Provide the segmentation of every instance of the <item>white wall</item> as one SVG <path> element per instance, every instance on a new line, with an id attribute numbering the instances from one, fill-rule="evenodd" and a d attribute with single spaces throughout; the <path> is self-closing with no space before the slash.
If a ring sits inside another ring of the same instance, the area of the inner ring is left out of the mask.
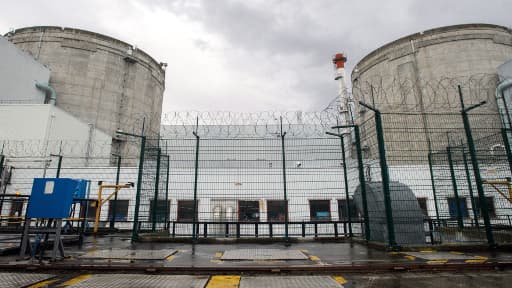
<path id="1" fill-rule="evenodd" d="M 80 146 L 86 146 L 90 143 L 101 143 L 105 145 L 92 145 L 89 149 L 89 156 L 101 156 L 110 157 L 110 150 L 104 148 L 110 146 L 111 142 L 111 137 L 107 134 L 97 129 L 91 129 L 92 126 L 79 120 L 68 113 L 57 107 L 49 104 L 5 104 L 0 106 L 0 141 L 5 144 L 4 150 L 4 154 L 8 156 L 38 156 L 45 157 L 52 153 L 57 155 L 61 147 L 60 142 L 63 142 L 61 154 L 66 155 L 75 154 L 71 156 L 85 156 L 88 147 L 77 147 Z"/>
<path id="2" fill-rule="evenodd" d="M 1 89 L 0 94 L 0 103 L 44 103 L 45 97 L 45 93 L 39 90 L 35 86 L 36 82 L 48 83 L 50 75 L 50 70 L 38 62 L 30 55 L 24 52 L 8 41 L 4 37 L 0 36 L 0 85 Z"/>

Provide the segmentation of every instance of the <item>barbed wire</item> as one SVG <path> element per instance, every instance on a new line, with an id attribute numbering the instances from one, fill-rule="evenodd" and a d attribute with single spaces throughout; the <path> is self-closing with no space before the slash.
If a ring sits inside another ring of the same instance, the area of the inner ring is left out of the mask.
<path id="1" fill-rule="evenodd" d="M 419 79 L 401 78 L 394 76 L 376 76 L 363 80 L 359 79 L 353 83 L 352 92 L 348 93 L 349 98 L 353 98 L 355 107 L 358 107 L 357 101 L 361 101 L 373 105 L 385 113 L 402 112 L 420 112 L 424 113 L 435 112 L 455 112 L 460 110 L 460 104 L 458 86 L 461 86 L 465 103 L 470 105 L 486 101 L 485 111 L 497 111 L 495 92 L 498 81 L 496 74 L 477 74 L 464 77 L 444 77 L 437 79 Z M 274 137 L 279 134 L 281 118 L 283 125 L 283 130 L 293 137 L 316 137 L 321 136 L 333 126 L 339 123 L 341 112 L 341 97 L 335 97 L 322 111 L 312 112 L 290 111 L 266 111 L 249 113 L 225 111 L 176 111 L 163 114 L 160 135 L 164 138 L 194 137 L 192 133 L 197 131 L 199 135 L 210 137 Z"/>
<path id="2" fill-rule="evenodd" d="M 285 112 L 275 111 L 268 111 L 248 113 L 223 111 L 209 111 L 205 112 L 193 111 L 177 111 L 164 114 L 162 119 L 161 134 L 162 138 L 194 137 L 192 133 L 196 132 L 203 137 L 249 137 L 275 137 L 281 133 L 281 122 L 282 124 L 283 132 L 292 137 L 299 137 L 324 136 L 324 132 L 330 130 L 330 127 L 336 125 L 339 120 L 339 114 L 334 111 L 304 112 L 300 111 L 289 111 Z"/>
<path id="3" fill-rule="evenodd" d="M 498 78 L 496 74 L 476 74 L 471 76 L 449 77 L 443 77 L 435 79 L 417 79 L 392 76 L 374 76 L 363 80 L 359 79 L 353 82 L 352 93 L 356 100 L 365 102 L 387 112 L 405 111 L 412 112 L 439 112 L 452 111 L 460 109 L 458 86 L 461 85 L 465 103 L 469 105 L 485 101 L 489 103 L 496 103 L 495 90 L 498 82 Z M 487 105 L 496 111 L 495 106 Z"/>
<path id="4" fill-rule="evenodd" d="M 52 140 L 48 141 L 40 140 L 0 140 L 0 144 L 1 154 L 13 158 L 23 158 L 27 157 L 42 158 L 46 158 L 52 155 L 59 155 L 70 158 L 107 158 L 111 157 L 114 151 L 112 146 L 117 144 L 110 141 L 95 142 L 76 140 Z M 129 139 L 120 139 L 123 146 L 122 151 L 124 155 L 138 155 L 140 144 L 138 141 Z"/>

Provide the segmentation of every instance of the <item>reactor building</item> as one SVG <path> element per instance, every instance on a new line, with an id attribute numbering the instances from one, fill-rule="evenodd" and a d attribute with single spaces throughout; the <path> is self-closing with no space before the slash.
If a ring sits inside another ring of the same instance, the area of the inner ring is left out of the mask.
<path id="1" fill-rule="evenodd" d="M 356 64 L 351 74 L 353 98 L 356 103 L 361 101 L 377 108 L 383 113 L 395 114 L 394 118 L 390 115 L 384 115 L 383 119 L 384 129 L 389 128 L 385 134 L 388 144 L 397 146 L 388 148 L 391 154 L 395 151 L 397 157 L 413 159 L 418 151 L 423 151 L 425 156 L 430 151 L 446 148 L 446 141 L 438 141 L 446 138 L 447 131 L 441 131 L 440 125 L 462 131 L 462 122 L 458 116 L 449 114 L 459 114 L 461 109 L 458 88 L 460 84 L 466 106 L 486 101 L 487 104 L 479 108 L 476 113 L 489 114 L 485 119 L 472 124 L 475 130 L 491 127 L 501 127 L 496 94 L 496 88 L 499 82 L 498 67 L 512 58 L 512 31 L 506 27 L 488 24 L 463 24 L 432 29 L 407 36 L 389 43 L 375 50 L 364 57 Z M 355 115 L 359 124 L 370 121 L 374 114 L 359 104 Z M 408 143 L 411 151 L 405 151 L 398 146 Z M 364 143 L 368 147 L 376 147 L 376 143 Z M 440 115 L 430 117 L 424 115 L 437 113 Z M 377 141 L 373 138 L 366 141 L 373 142 Z M 424 139 L 418 139 L 420 133 Z M 378 151 L 369 151 L 372 155 Z M 436 143 L 444 145 L 438 147 Z M 410 138 L 413 133 L 415 138 Z"/>
<path id="2" fill-rule="evenodd" d="M 35 60 L 47 66 L 51 72 L 49 84 L 56 94 L 53 99 L 46 99 L 55 102 L 57 106 L 81 120 L 110 135 L 113 139 L 113 152 L 122 153 L 126 138 L 116 136 L 118 130 L 141 135 L 144 122 L 144 135 L 157 135 L 160 129 L 162 104 L 165 85 L 165 63 L 158 62 L 145 52 L 125 42 L 100 34 L 79 29 L 45 26 L 15 29 L 4 36 L 19 48 L 33 56 Z"/>

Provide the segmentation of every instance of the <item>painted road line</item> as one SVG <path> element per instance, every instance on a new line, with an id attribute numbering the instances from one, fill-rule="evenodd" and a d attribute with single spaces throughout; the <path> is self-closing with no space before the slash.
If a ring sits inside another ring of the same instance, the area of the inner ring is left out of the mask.
<path id="1" fill-rule="evenodd" d="M 319 262 L 320 260 L 320 258 L 316 256 L 312 255 L 310 255 L 309 258 L 311 261 Z"/>
<path id="2" fill-rule="evenodd" d="M 464 255 L 464 253 L 463 252 L 453 251 L 448 252 L 451 254 L 458 255 Z"/>
<path id="3" fill-rule="evenodd" d="M 85 274 L 78 276 L 71 279 L 58 285 L 58 287 L 65 287 L 73 285 L 88 279 L 92 277 L 92 274 Z"/>
<path id="4" fill-rule="evenodd" d="M 470 260 L 465 260 L 465 263 L 472 264 L 482 264 L 486 262 L 488 260 L 486 259 L 468 259 Z"/>
<path id="5" fill-rule="evenodd" d="M 53 283 L 57 281 L 57 279 L 49 279 L 51 280 L 46 280 L 33 284 L 27 287 L 30 288 L 44 288 Z"/>
<path id="6" fill-rule="evenodd" d="M 338 283 L 342 285 L 346 284 L 347 282 L 347 281 L 344 277 L 340 276 L 333 276 L 333 279 Z"/>
<path id="7" fill-rule="evenodd" d="M 223 252 L 216 252 L 215 255 L 216 258 L 221 258 L 223 256 Z"/>
<path id="8" fill-rule="evenodd" d="M 402 253 L 403 252 L 399 252 L 393 251 L 392 252 L 388 252 L 389 255 L 398 255 Z"/>
<path id="9" fill-rule="evenodd" d="M 411 255 L 407 255 L 403 257 L 405 258 L 412 261 L 416 260 L 416 257 Z"/>
<path id="10" fill-rule="evenodd" d="M 211 261 L 209 262 L 219 264 L 224 262 L 222 260 L 214 259 L 209 260 Z"/>
<path id="11" fill-rule="evenodd" d="M 482 256 L 474 256 L 475 259 L 488 260 L 488 257 Z"/>
<path id="12" fill-rule="evenodd" d="M 434 253 L 437 251 L 433 250 L 421 250 L 418 252 L 423 253 Z"/>
<path id="13" fill-rule="evenodd" d="M 447 260 L 432 260 L 428 261 L 425 263 L 434 265 L 441 264 L 445 264 L 449 261 Z"/>
<path id="14" fill-rule="evenodd" d="M 241 277 L 237 275 L 219 275 L 215 276 L 212 276 L 209 281 L 206 287 L 207 288 L 238 288 L 240 283 L 240 279 Z"/>
<path id="15" fill-rule="evenodd" d="M 169 262 L 173 261 L 176 257 L 177 256 L 171 255 L 168 256 L 164 259 L 168 262 Z"/>

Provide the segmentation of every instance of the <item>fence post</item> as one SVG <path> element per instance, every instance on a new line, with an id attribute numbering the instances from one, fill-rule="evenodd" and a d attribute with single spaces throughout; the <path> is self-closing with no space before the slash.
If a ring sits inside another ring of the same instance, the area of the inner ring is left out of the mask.
<path id="1" fill-rule="evenodd" d="M 362 150 L 360 144 L 360 134 L 358 125 L 345 125 L 341 126 L 337 126 L 331 128 L 333 129 L 346 128 L 354 128 L 354 134 L 356 145 L 356 150 L 358 166 L 358 170 L 360 185 L 363 210 L 364 217 L 364 221 L 365 233 L 364 231 L 366 241 L 370 241 L 371 237 L 370 232 L 368 207 L 367 206 L 366 190 L 365 177 L 364 172 Z M 329 132 L 326 132 L 326 134 L 342 138 L 342 135 Z M 345 178 L 345 183 L 348 183 L 346 179 Z M 344 145 L 342 141 L 342 148 Z M 346 176 L 346 171 L 344 171 L 344 172 Z M 346 192 L 348 189 L 346 186 Z M 345 228 L 345 222 L 344 225 Z"/>
<path id="2" fill-rule="evenodd" d="M 346 209 L 348 217 L 348 223 L 349 237 L 353 237 L 352 224 L 351 213 L 351 209 L 349 203 L 350 200 L 349 195 L 348 179 L 347 172 L 346 163 L 345 148 L 343 135 L 342 134 L 340 138 L 342 151 L 343 170 L 345 186 L 346 208 Z"/>
<path id="3" fill-rule="evenodd" d="M 153 201 L 153 205 L 152 210 L 153 208 L 152 215 L 152 232 L 156 231 L 157 212 L 158 206 L 158 201 L 160 173 L 160 168 L 161 148 L 157 148 L 157 156 L 155 184 L 155 188 Z"/>
<path id="4" fill-rule="evenodd" d="M 464 148 L 462 148 L 463 159 L 468 186 L 471 202 L 473 213 L 474 218 L 476 227 L 479 228 L 478 215 L 476 208 L 473 190 L 471 183 L 471 177 L 470 175 L 468 163 L 466 155 Z"/>
<path id="5" fill-rule="evenodd" d="M 462 211 L 460 205 L 460 199 L 458 193 L 458 188 L 453 164 L 453 160 L 451 152 L 451 148 L 450 144 L 449 144 L 446 149 L 447 149 L 447 156 L 448 160 L 451 179 L 456 204 L 457 220 L 458 225 L 459 229 L 463 229 L 464 227 Z"/>
<path id="6" fill-rule="evenodd" d="M 135 203 L 134 220 L 132 232 L 132 241 L 136 241 L 138 238 L 138 220 L 140 201 L 140 197 L 141 191 L 144 162 L 144 158 L 145 148 L 146 137 L 142 135 L 141 141 L 141 145 L 139 161 L 138 176 Z"/>
<path id="7" fill-rule="evenodd" d="M 282 119 L 282 115 L 280 118 L 280 130 L 281 144 L 282 164 L 283 186 L 283 196 L 285 204 L 285 241 L 287 242 L 289 241 L 288 220 L 288 212 L 287 191 L 286 169 L 285 145 L 284 143 L 286 132 L 283 132 Z"/>
<path id="8" fill-rule="evenodd" d="M 58 161 L 56 173 L 56 178 L 60 178 L 60 174 L 62 163 L 63 156 L 59 154 L 60 155 L 53 155 L 51 156 L 56 156 L 58 157 Z"/>
<path id="9" fill-rule="evenodd" d="M 118 192 L 116 192 L 114 196 L 114 199 L 112 207 L 112 217 L 109 224 L 111 229 L 115 228 L 115 224 L 117 215 L 117 204 Z M 121 160 L 121 155 L 114 154 L 112 155 L 117 157 L 117 163 L 116 180 L 115 184 L 118 185 L 119 185 L 120 176 Z"/>
<path id="10" fill-rule="evenodd" d="M 169 212 L 170 208 L 168 194 L 169 186 L 169 182 L 170 164 L 170 156 L 166 154 L 167 162 L 166 180 L 165 195 L 165 201 L 166 205 L 165 214 L 165 221 L 166 225 L 168 225 L 169 219 Z"/>
<path id="11" fill-rule="evenodd" d="M 358 165 L 358 171 L 361 190 L 361 194 L 363 209 L 364 218 L 365 234 L 366 241 L 370 241 L 371 237 L 370 231 L 369 216 L 367 203 L 366 190 L 366 186 L 364 172 L 364 166 L 360 138 L 360 133 L 358 125 L 354 125 L 354 129 L 356 145 L 356 150 Z"/>
<path id="12" fill-rule="evenodd" d="M 0 154 L 0 179 L 2 180 L 1 183 L 0 189 L 4 190 L 3 191 L 2 199 L 0 201 L 0 214 L 3 209 L 3 205 L 6 192 L 6 189 L 3 187 L 6 187 L 5 179 L 2 178 L 4 166 L 5 156 L 2 154 Z M 2 149 L 3 151 L 3 146 Z"/>
<path id="13" fill-rule="evenodd" d="M 510 173 L 512 173 L 512 153 L 509 140 L 508 133 L 510 133 L 511 129 L 509 128 L 502 128 L 502 136 L 504 143 L 505 149 L 507 156 L 509 165 Z"/>
<path id="14" fill-rule="evenodd" d="M 145 122 L 145 117 L 142 126 L 142 135 L 138 135 L 124 132 L 120 131 L 116 131 L 117 134 L 119 134 L 139 138 L 141 139 L 140 151 L 139 160 L 138 174 L 137 185 L 135 200 L 134 215 L 131 240 L 133 242 L 138 239 L 138 234 L 139 224 L 138 220 L 140 200 L 140 196 L 142 184 L 142 180 L 144 163 L 144 156 L 145 150 L 146 136 L 144 136 Z"/>
<path id="15" fill-rule="evenodd" d="M 197 215 L 196 217 L 197 211 L 197 198 L 198 180 L 198 176 L 199 146 L 200 138 L 196 132 L 192 132 L 196 138 L 195 156 L 194 177 L 193 205 L 193 213 L 192 234 L 192 239 L 194 243 L 196 240 L 196 229 Z"/>
<path id="16" fill-rule="evenodd" d="M 3 170 L 4 163 L 5 157 L 3 154 L 0 154 L 0 177 L 1 177 Z"/>
<path id="17" fill-rule="evenodd" d="M 484 190 L 478 162 L 477 157 L 476 150 L 473 139 L 471 129 L 470 123 L 468 117 L 468 112 L 486 103 L 486 101 L 483 101 L 478 104 L 465 108 L 462 93 L 461 87 L 459 84 L 458 89 L 462 109 L 461 112 L 463 120 L 465 132 L 472 164 L 479 197 L 479 201 L 483 216 L 488 245 L 493 248 L 497 245 L 495 243 L 487 207 L 487 203 Z"/>
<path id="18" fill-rule="evenodd" d="M 439 226 L 440 224 L 440 220 L 438 204 L 436 191 L 435 187 L 435 183 L 433 169 L 432 156 L 432 152 L 429 152 L 428 154 L 428 158 L 429 166 L 431 177 L 431 182 L 434 200 L 436 215 L 436 219 Z"/>
<path id="19" fill-rule="evenodd" d="M 372 106 L 368 105 L 361 101 L 358 103 L 374 112 L 375 122 L 379 154 L 381 170 L 382 184 L 383 188 L 385 209 L 387 225 L 388 233 L 388 240 L 389 248 L 394 250 L 398 248 L 395 238 L 394 223 L 392 212 L 392 207 L 390 193 L 389 173 L 387 164 L 385 144 L 383 127 L 382 122 L 382 116 L 380 110 L 379 110 Z"/>

